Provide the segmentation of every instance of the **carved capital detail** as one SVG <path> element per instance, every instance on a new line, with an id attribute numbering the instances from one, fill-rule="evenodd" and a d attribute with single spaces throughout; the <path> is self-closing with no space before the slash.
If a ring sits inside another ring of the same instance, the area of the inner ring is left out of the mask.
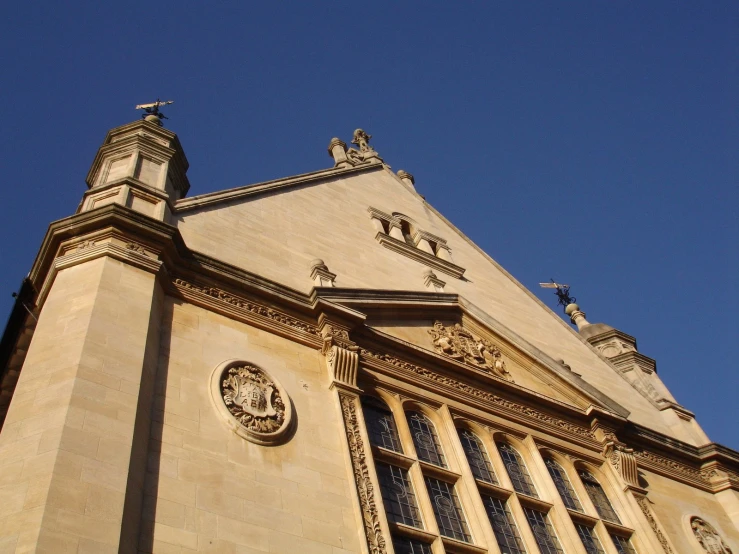
<path id="1" fill-rule="evenodd" d="M 340 383 L 355 388 L 357 387 L 357 377 L 359 361 L 358 349 L 356 346 L 345 348 L 333 345 L 326 354 L 326 360 L 329 371 L 334 383 Z"/>
<path id="2" fill-rule="evenodd" d="M 675 554 L 674 551 L 670 546 L 667 540 L 651 510 L 649 507 L 647 498 L 643 496 L 637 496 L 636 499 L 641 510 L 648 522 L 661 546 L 666 554 Z"/>
<path id="3" fill-rule="evenodd" d="M 387 554 L 386 543 L 381 526 L 375 496 L 374 486 L 370 477 L 370 472 L 367 462 L 367 454 L 359 428 L 357 398 L 353 395 L 339 392 L 339 396 L 352 465 L 368 547 L 369 554 Z"/>
<path id="4" fill-rule="evenodd" d="M 635 488 L 642 492 L 638 477 L 638 468 L 633 449 L 617 441 L 610 440 L 605 443 L 603 453 L 604 457 L 608 460 L 629 488 Z"/>

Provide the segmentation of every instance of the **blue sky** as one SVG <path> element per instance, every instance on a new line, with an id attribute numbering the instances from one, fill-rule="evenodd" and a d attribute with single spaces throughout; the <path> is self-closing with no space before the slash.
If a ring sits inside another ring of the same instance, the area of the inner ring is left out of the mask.
<path id="1" fill-rule="evenodd" d="M 604 321 L 636 337 L 642 353 L 657 359 L 659 374 L 681 404 L 694 411 L 711 439 L 739 449 L 737 354 L 739 331 L 739 225 L 737 93 L 737 11 L 732 2 L 498 2 L 186 3 L 35 2 L 7 4 L 0 27 L 3 122 L 0 141 L 3 202 L 0 206 L 0 319 L 10 311 L 12 293 L 30 268 L 49 222 L 73 214 L 86 188 L 84 178 L 107 129 L 137 119 L 133 105 L 158 98 L 175 99 L 167 126 L 178 133 L 190 161 L 191 195 L 329 167 L 326 146 L 333 135 L 348 141 L 354 128 L 365 128 L 388 164 L 415 174 L 417 190 L 523 283 L 554 307 L 556 298 L 536 284 L 551 277 L 569 283 L 591 322 Z"/>

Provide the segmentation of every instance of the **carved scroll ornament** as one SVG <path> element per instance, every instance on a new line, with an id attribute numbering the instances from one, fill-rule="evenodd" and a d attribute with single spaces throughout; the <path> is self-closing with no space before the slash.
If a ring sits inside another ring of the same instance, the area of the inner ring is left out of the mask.
<path id="1" fill-rule="evenodd" d="M 214 370 L 211 380 L 211 396 L 219 413 L 223 416 L 236 433 L 249 441 L 264 445 L 281 443 L 290 430 L 292 422 L 292 408 L 288 395 L 279 383 L 260 367 L 252 363 L 240 360 L 230 360 L 221 364 Z"/>
<path id="2" fill-rule="evenodd" d="M 713 526 L 705 521 L 698 517 L 692 517 L 690 520 L 690 525 L 693 533 L 696 538 L 705 551 L 710 554 L 732 554 L 732 551 Z"/>
<path id="3" fill-rule="evenodd" d="M 433 328 L 428 331 L 432 337 L 434 348 L 436 352 L 462 362 L 493 372 L 497 376 L 513 382 L 512 376 L 507 369 L 500 350 L 488 340 L 475 336 L 458 324 L 448 327 L 443 325 L 440 321 L 436 321 Z"/>
<path id="4" fill-rule="evenodd" d="M 617 441 L 609 440 L 604 447 L 604 456 L 609 460 L 626 484 L 632 487 L 641 488 L 639 484 L 638 471 L 637 463 L 634 454 L 634 450 Z"/>
<path id="5" fill-rule="evenodd" d="M 367 463 L 367 455 L 360 431 L 357 416 L 357 399 L 351 395 L 339 393 L 340 401 L 356 486 L 361 508 L 364 527 L 370 554 L 386 554 L 386 544 L 379 519 L 375 496 L 374 487 L 371 481 L 369 469 Z"/>

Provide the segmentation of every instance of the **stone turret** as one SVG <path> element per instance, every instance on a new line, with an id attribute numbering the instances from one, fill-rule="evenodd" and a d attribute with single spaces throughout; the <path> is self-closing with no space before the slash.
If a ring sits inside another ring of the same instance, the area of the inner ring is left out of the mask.
<path id="1" fill-rule="evenodd" d="M 169 221 L 172 203 L 186 195 L 190 186 L 186 174 L 189 164 L 176 134 L 162 127 L 158 121 L 140 120 L 109 131 L 94 160 L 86 179 L 89 189 L 85 194 L 80 210 L 84 212 L 112 203 L 120 204 L 160 220 Z"/>

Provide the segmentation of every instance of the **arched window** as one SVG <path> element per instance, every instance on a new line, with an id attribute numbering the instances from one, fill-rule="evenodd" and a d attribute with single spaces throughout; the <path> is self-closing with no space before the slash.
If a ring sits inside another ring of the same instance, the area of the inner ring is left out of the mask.
<path id="1" fill-rule="evenodd" d="M 419 412 L 415 411 L 408 411 L 406 414 L 416 451 L 419 459 L 441 467 L 446 467 L 445 459 L 433 423 L 426 416 Z"/>
<path id="2" fill-rule="evenodd" d="M 482 499 L 495 536 L 496 540 L 501 551 L 507 554 L 525 554 L 526 551 L 519 534 L 517 527 L 505 502 L 497 498 L 485 495 L 482 495 Z"/>
<path id="3" fill-rule="evenodd" d="M 604 520 L 619 524 L 621 523 L 602 487 L 592 474 L 585 470 L 580 470 L 578 473 L 590 499 L 594 505 L 600 517 Z"/>
<path id="4" fill-rule="evenodd" d="M 528 521 L 541 554 L 563 554 L 560 544 L 547 516 L 547 514 L 541 511 L 524 506 L 524 512 Z"/>
<path id="5" fill-rule="evenodd" d="M 498 483 L 488 456 L 483 444 L 477 436 L 468 430 L 464 429 L 458 429 L 458 433 L 467 459 L 471 470 L 475 478 L 482 481 L 494 484 Z"/>
<path id="6" fill-rule="evenodd" d="M 550 475 L 566 507 L 573 510 L 582 512 L 582 507 L 568 478 L 563 468 L 548 456 L 544 461 Z"/>
<path id="7" fill-rule="evenodd" d="M 379 399 L 372 397 L 362 397 L 362 406 L 368 433 L 371 444 L 380 447 L 402 453 L 402 448 L 398 436 L 396 425 L 392 414 L 385 404 Z"/>
<path id="8" fill-rule="evenodd" d="M 512 447 L 508 444 L 503 442 L 498 442 L 497 446 L 506 468 L 508 474 L 512 482 L 515 491 L 532 497 L 538 498 L 536 491 L 527 469 L 519 453 Z"/>
<path id="9" fill-rule="evenodd" d="M 601 544 L 593 528 L 579 523 L 575 523 L 575 526 L 582 543 L 586 550 L 587 554 L 605 554 Z"/>

